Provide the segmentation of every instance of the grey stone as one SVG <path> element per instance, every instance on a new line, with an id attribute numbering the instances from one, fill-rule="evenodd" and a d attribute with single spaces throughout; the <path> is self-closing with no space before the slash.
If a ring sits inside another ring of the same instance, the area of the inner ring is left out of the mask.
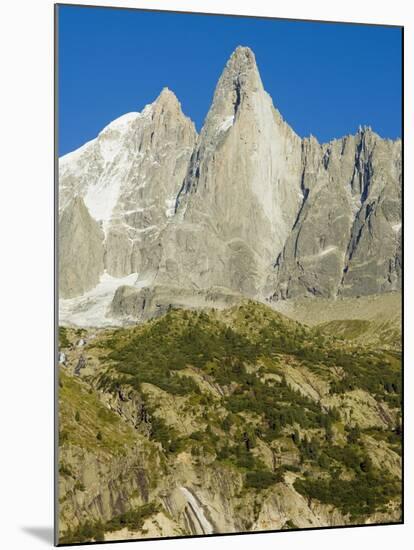
<path id="1" fill-rule="evenodd" d="M 99 281 L 100 276 L 104 270 L 104 258 L 103 233 L 98 222 L 91 217 L 81 197 L 75 196 L 62 211 L 59 220 L 59 285 L 60 297 L 69 298 L 83 293 L 94 287 Z"/>
<path id="2" fill-rule="evenodd" d="M 263 88 L 253 52 L 248 48 L 238 47 L 228 61 L 218 82 L 211 107 L 199 137 L 172 92 L 165 88 L 156 101 L 141 112 L 124 116 L 107 126 L 96 139 L 60 160 L 60 204 L 62 212 L 61 232 L 65 241 L 61 251 L 61 298 L 81 296 L 96 284 L 102 271 L 118 279 L 137 272 L 136 286 L 126 286 L 121 280 L 108 300 L 108 314 L 119 320 L 123 317 L 141 319 L 156 315 L 169 306 L 205 307 L 218 288 L 217 301 L 221 304 L 241 295 L 268 301 L 314 296 L 329 298 L 366 295 L 397 290 L 401 287 L 401 141 L 382 139 L 369 128 L 360 128 L 356 134 L 321 144 L 313 137 L 300 139 L 284 120 Z M 82 197 L 82 215 L 68 223 L 68 210 L 75 197 Z M 94 268 L 83 260 L 89 249 L 96 264 Z M 78 253 L 79 234 L 88 241 Z M 89 236 L 76 223 L 93 228 Z"/>

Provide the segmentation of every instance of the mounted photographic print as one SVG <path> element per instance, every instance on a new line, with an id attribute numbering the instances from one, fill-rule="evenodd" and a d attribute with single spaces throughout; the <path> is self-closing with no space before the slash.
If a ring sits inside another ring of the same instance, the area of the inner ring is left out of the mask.
<path id="1" fill-rule="evenodd" d="M 56 544 L 67 544 L 402 523 L 402 27 L 67 5 L 56 5 L 56 215 L 57 222 L 56 477 Z"/>

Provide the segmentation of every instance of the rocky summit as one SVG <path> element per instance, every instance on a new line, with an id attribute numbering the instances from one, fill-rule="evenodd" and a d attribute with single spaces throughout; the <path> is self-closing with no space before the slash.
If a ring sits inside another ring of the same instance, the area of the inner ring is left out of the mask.
<path id="1" fill-rule="evenodd" d="M 359 128 L 357 133 L 322 145 L 313 137 L 301 139 L 284 120 L 263 87 L 253 51 L 239 46 L 229 59 L 218 82 L 210 109 L 199 136 L 191 120 L 185 116 L 174 93 L 165 88 L 156 100 L 138 113 L 128 113 L 108 125 L 95 139 L 59 159 L 60 257 L 59 281 L 62 321 L 71 324 L 121 324 L 128 320 L 148 319 L 171 305 L 201 306 L 219 296 L 218 303 L 229 303 L 238 295 L 269 302 L 306 297 L 340 298 L 377 294 L 401 289 L 401 140 L 382 139 L 370 127 Z"/>

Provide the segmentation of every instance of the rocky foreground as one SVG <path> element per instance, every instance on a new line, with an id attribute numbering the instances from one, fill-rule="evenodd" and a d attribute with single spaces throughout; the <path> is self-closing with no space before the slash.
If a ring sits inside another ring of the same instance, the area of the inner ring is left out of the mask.
<path id="1" fill-rule="evenodd" d="M 173 309 L 156 319 L 131 327 L 98 329 L 60 328 L 59 405 L 59 543 L 216 533 L 273 530 L 401 521 L 401 359 L 398 321 L 384 329 L 380 316 L 375 319 L 334 321 L 309 327 L 256 302 L 246 301 L 228 308 L 203 310 Z M 377 326 L 383 326 L 379 339 L 374 338 Z"/>

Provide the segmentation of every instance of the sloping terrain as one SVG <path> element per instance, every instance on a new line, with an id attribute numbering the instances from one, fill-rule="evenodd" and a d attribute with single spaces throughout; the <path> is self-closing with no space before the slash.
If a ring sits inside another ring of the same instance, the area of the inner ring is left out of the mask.
<path id="1" fill-rule="evenodd" d="M 60 522 L 61 542 L 71 542 L 257 530 L 280 529 L 400 521 L 401 509 L 401 356 L 397 345 L 367 348 L 358 341 L 357 332 L 366 328 L 364 323 L 336 331 L 330 326 L 306 327 L 257 302 L 247 301 L 224 310 L 207 309 L 202 311 L 172 309 L 158 318 L 139 325 L 122 328 L 90 329 L 60 328 Z"/>
<path id="2" fill-rule="evenodd" d="M 275 309 L 281 313 L 304 324 L 314 327 L 318 326 L 326 334 L 357 342 L 366 347 L 389 347 L 399 349 L 401 345 L 402 317 L 402 296 L 400 292 L 394 292 L 351 298 L 342 298 L 334 300 L 321 298 L 311 299 L 283 300 L 272 304 Z"/>

